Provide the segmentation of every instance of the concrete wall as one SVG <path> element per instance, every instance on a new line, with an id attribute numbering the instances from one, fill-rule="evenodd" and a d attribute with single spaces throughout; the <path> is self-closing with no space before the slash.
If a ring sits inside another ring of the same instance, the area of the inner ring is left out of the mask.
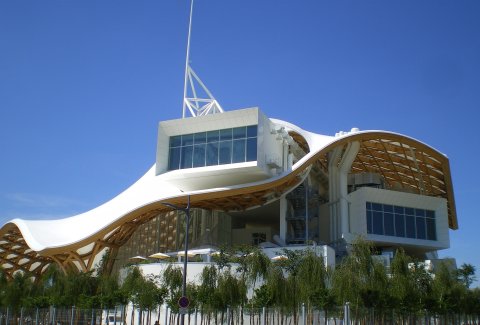
<path id="1" fill-rule="evenodd" d="M 445 199 L 440 198 L 394 191 L 365 187 L 348 194 L 348 201 L 350 202 L 349 217 L 350 231 L 344 235 L 345 239 L 349 242 L 358 235 L 363 235 L 368 240 L 375 242 L 390 243 L 423 247 L 427 249 L 444 249 L 449 247 L 449 237 L 448 218 L 447 203 Z M 431 210 L 435 211 L 437 241 L 388 236 L 382 235 L 367 234 L 366 205 L 366 201 L 371 202 L 396 205 L 399 206 Z"/>

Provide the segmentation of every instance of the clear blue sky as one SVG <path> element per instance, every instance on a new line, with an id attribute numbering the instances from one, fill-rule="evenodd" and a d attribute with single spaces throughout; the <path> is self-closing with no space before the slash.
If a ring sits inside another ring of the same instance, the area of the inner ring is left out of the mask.
<path id="1" fill-rule="evenodd" d="M 473 263 L 480 273 L 480 219 L 478 208 L 480 197 L 479 155 L 480 56 L 480 2 L 475 0 L 386 1 L 254 0 L 195 0 L 191 57 L 192 66 L 226 110 L 258 105 L 269 117 L 286 120 L 312 131 L 329 135 L 354 127 L 395 131 L 418 139 L 438 149 L 450 157 L 460 230 L 451 232 L 451 248 L 441 255 L 457 257 L 458 263 Z M 158 121 L 180 117 L 189 4 L 188 0 L 90 0 L 64 1 L 4 0 L 0 5 L 0 225 L 12 218 L 59 218 L 88 210 L 115 196 L 139 178 L 154 162 Z"/>

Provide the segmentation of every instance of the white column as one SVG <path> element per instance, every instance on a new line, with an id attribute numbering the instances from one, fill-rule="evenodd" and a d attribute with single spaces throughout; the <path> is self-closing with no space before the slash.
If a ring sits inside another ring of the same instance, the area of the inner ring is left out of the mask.
<path id="1" fill-rule="evenodd" d="M 287 203 L 286 196 L 282 195 L 280 199 L 280 209 L 279 213 L 280 223 L 280 238 L 284 241 L 286 241 L 287 229 L 286 219 L 287 211 Z"/>
<path id="2" fill-rule="evenodd" d="M 339 188 L 338 186 L 339 196 L 340 217 L 341 221 L 341 235 L 343 235 L 350 232 L 349 225 L 349 203 L 347 199 L 348 193 L 348 174 L 355 159 L 358 153 L 360 146 L 360 142 L 354 142 L 348 144 L 341 161 L 339 165 Z"/>

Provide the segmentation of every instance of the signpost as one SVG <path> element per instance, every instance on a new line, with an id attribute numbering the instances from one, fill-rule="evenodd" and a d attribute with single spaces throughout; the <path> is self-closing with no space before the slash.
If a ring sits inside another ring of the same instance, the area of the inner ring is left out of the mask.
<path id="1" fill-rule="evenodd" d="M 178 300 L 179 312 L 179 314 L 183 315 L 188 314 L 188 307 L 190 302 L 188 298 L 189 297 L 183 296 Z"/>

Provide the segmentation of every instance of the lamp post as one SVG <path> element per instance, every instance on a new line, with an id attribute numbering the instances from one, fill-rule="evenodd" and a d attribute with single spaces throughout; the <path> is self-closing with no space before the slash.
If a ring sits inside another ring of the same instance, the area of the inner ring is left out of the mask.
<path id="1" fill-rule="evenodd" d="M 186 288 L 187 267 L 188 251 L 189 228 L 190 217 L 190 195 L 187 196 L 187 207 L 182 207 L 169 203 L 161 203 L 164 205 L 178 211 L 182 211 L 185 213 L 186 217 L 185 240 L 184 263 L 184 267 L 182 287 L 182 298 L 186 298 L 188 303 Z M 181 314 L 181 325 L 184 325 L 185 314 Z"/>

